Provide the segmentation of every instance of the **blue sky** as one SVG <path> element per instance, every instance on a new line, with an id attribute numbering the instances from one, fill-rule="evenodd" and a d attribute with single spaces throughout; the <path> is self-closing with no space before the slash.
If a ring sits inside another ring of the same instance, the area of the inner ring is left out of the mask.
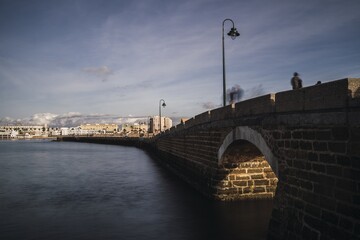
<path id="1" fill-rule="evenodd" d="M 324 82 L 349 77 L 360 77 L 360 1 L 356 0 L 233 0 L 183 0 L 179 1 L 151 0 L 97 0 L 46 0 L 42 1 L 34 0 L 0 0 L 0 117 L 22 118 L 37 113 L 64 114 L 70 112 L 79 112 L 85 114 L 109 114 L 123 116 L 146 116 L 158 114 L 159 99 L 165 99 L 167 106 L 163 111 L 168 116 L 192 116 L 222 104 L 222 64 L 221 31 L 223 19 L 231 18 L 241 35 L 235 40 L 225 38 L 227 87 L 239 84 L 245 91 L 245 99 L 260 93 L 278 92 L 290 89 L 290 79 L 294 71 L 299 72 L 305 86 L 313 85 L 319 80 Z M 231 26 L 228 21 L 225 25 L 225 31 L 229 31 Z"/>

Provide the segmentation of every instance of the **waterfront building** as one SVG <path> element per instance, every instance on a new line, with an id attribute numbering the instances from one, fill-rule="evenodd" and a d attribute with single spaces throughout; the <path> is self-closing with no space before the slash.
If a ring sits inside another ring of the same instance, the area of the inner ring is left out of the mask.
<path id="1" fill-rule="evenodd" d="M 139 123 L 128 123 L 122 124 L 121 129 L 121 133 L 127 136 L 144 136 L 146 132 L 147 134 L 148 129 L 148 125 L 146 123 L 142 123 L 143 122 Z"/>
<path id="2" fill-rule="evenodd" d="M 104 134 L 109 133 L 114 133 L 118 132 L 119 129 L 117 124 L 105 124 L 97 123 L 95 124 L 84 124 L 80 125 L 80 127 L 82 130 L 86 130 L 89 132 L 100 133 Z"/>
<path id="3" fill-rule="evenodd" d="M 160 131 L 160 122 L 161 124 L 161 130 L 164 131 L 171 128 L 172 126 L 172 120 L 168 117 L 161 117 L 161 123 L 160 121 L 160 117 L 158 116 L 154 116 L 150 118 L 150 120 L 149 133 L 158 134 Z"/>
<path id="4" fill-rule="evenodd" d="M 63 135 L 69 135 L 69 128 L 67 127 L 64 127 L 60 128 L 60 131 L 61 135 L 65 136 Z"/>
<path id="5" fill-rule="evenodd" d="M 26 136 L 29 138 L 33 137 L 42 136 L 47 136 L 47 127 L 45 124 L 44 126 L 38 125 L 7 125 L 3 126 L 0 126 L 0 134 L 9 135 L 16 136 L 21 135 L 25 137 Z"/>
<path id="6" fill-rule="evenodd" d="M 60 128 L 56 127 L 51 127 L 48 129 L 49 135 L 50 136 L 57 136 L 61 135 L 61 131 Z"/>

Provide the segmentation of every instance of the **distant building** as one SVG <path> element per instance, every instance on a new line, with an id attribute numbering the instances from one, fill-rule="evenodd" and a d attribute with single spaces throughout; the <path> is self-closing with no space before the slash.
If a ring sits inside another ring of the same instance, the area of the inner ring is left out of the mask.
<path id="1" fill-rule="evenodd" d="M 18 134 L 18 133 L 19 132 L 12 130 L 10 134 L 10 137 L 13 138 L 17 138 Z"/>
<path id="2" fill-rule="evenodd" d="M 120 132 L 125 135 L 130 136 L 140 136 L 145 134 L 148 130 L 148 125 L 145 123 L 124 123 L 126 124 L 122 124 Z"/>
<path id="3" fill-rule="evenodd" d="M 69 135 L 69 128 L 67 127 L 64 127 L 60 128 L 61 135 L 66 136 L 64 135 Z"/>
<path id="4" fill-rule="evenodd" d="M 155 116 L 151 118 L 150 119 L 149 133 L 158 134 L 160 131 L 160 118 L 159 116 Z M 170 118 L 166 117 L 161 117 L 161 130 L 164 131 L 171 128 L 172 126 L 172 121 Z"/>
<path id="5" fill-rule="evenodd" d="M 49 135 L 50 136 L 57 136 L 61 135 L 61 133 L 60 128 L 56 127 L 51 127 L 48 129 Z"/>
<path id="6" fill-rule="evenodd" d="M 37 126 L 29 125 L 23 125 L 15 126 L 17 125 L 13 125 L 11 126 L 0 126 L 0 132 L 1 132 L 14 135 L 21 135 L 25 136 L 25 135 L 30 137 L 35 136 L 40 136 L 47 135 L 47 126 L 35 125 Z"/>
<path id="7" fill-rule="evenodd" d="M 116 124 L 84 124 L 79 127 L 83 130 L 85 130 L 98 133 L 114 133 L 118 132 L 118 125 Z"/>

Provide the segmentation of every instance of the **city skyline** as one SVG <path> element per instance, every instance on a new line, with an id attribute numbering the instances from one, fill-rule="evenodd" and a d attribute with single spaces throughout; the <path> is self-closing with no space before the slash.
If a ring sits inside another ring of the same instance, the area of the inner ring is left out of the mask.
<path id="1" fill-rule="evenodd" d="M 128 116 L 124 117 L 116 115 L 106 114 L 85 114 L 73 112 L 62 114 L 42 113 L 34 114 L 30 116 L 22 118 L 9 118 L 11 117 L 0 118 L 0 126 L 6 126 L 13 125 L 11 126 L 26 125 L 45 125 L 52 127 L 75 127 L 84 124 L 119 124 L 117 125 L 140 123 L 149 123 L 151 117 L 156 117 L 159 115 L 149 116 Z M 170 117 L 175 125 L 179 124 L 181 121 L 181 117 Z M 162 117 L 168 117 L 167 115 Z"/>
<path id="2" fill-rule="evenodd" d="M 318 81 L 326 82 L 347 77 L 360 77 L 360 34 L 358 30 L 360 26 L 360 2 L 354 0 L 284 1 L 280 0 L 270 1 L 258 0 L 249 2 L 243 1 L 89 1 L 12 1 L 0 0 L 0 118 L 24 118 L 41 113 L 45 113 L 62 116 L 72 112 L 87 116 L 150 116 L 157 115 L 159 99 L 165 99 L 167 107 L 162 112 L 169 117 L 191 117 L 205 111 L 222 105 L 221 23 L 225 18 L 232 18 L 241 36 L 233 41 L 229 38 L 225 39 L 227 86 L 229 88 L 237 84 L 244 90 L 244 99 L 263 94 L 291 90 L 290 81 L 293 72 L 299 72 L 305 86 L 313 85 Z M 227 23 L 224 29 L 229 30 L 232 26 Z"/>

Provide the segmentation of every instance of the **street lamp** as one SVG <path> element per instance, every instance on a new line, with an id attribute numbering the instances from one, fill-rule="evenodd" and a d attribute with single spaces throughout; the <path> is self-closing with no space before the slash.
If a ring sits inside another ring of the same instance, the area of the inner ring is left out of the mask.
<path id="1" fill-rule="evenodd" d="M 226 106 L 226 84 L 225 67 L 225 55 L 224 38 L 224 25 L 226 21 L 231 21 L 232 23 L 232 27 L 229 33 L 226 34 L 232 38 L 233 40 L 237 37 L 241 35 L 240 34 L 235 27 L 234 24 L 233 20 L 229 19 L 225 19 L 222 24 L 222 47 L 223 65 L 223 106 Z"/>
<path id="2" fill-rule="evenodd" d="M 164 99 L 160 99 L 159 104 L 159 114 L 160 120 L 159 118 L 160 126 L 160 134 L 162 130 L 161 123 L 161 106 L 164 107 L 166 106 L 165 100 Z"/>

